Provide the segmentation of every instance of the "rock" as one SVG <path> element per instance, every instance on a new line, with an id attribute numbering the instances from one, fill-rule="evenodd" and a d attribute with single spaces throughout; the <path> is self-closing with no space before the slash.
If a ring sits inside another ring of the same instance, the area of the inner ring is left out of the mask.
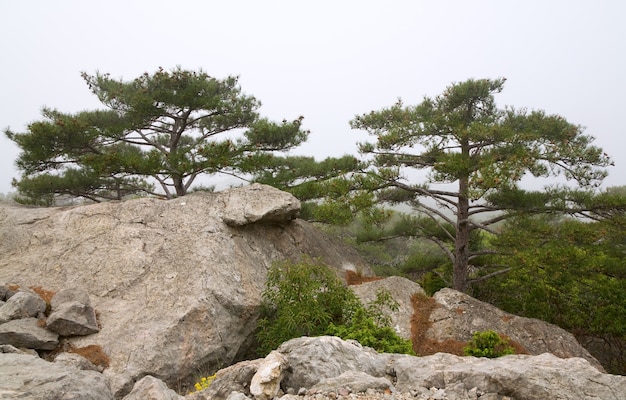
<path id="1" fill-rule="evenodd" d="M 8 344 L 20 348 L 25 348 L 41 350 L 53 350 L 59 343 L 57 334 L 51 332 L 40 326 L 40 320 L 33 318 L 24 318 L 10 321 L 0 325 L 0 344 Z"/>
<path id="2" fill-rule="evenodd" d="M 65 288 L 55 293 L 50 302 L 51 306 L 52 313 L 64 304 L 69 303 L 79 303 L 90 307 L 91 303 L 89 298 L 89 294 L 86 290 L 79 288 L 74 287 L 72 288 Z"/>
<path id="3" fill-rule="evenodd" d="M 413 314 L 412 297 L 415 293 L 425 295 L 424 291 L 420 285 L 406 278 L 395 276 L 391 276 L 383 279 L 351 286 L 351 288 L 364 304 L 374 301 L 378 290 L 387 290 L 398 304 L 398 311 L 390 311 L 385 313 L 391 317 L 393 327 L 398 335 L 406 339 L 412 339 L 411 325 L 411 321 Z"/>
<path id="4" fill-rule="evenodd" d="M 231 366 L 218 371 L 214 379 L 208 388 L 199 392 L 195 392 L 187 396 L 185 400 L 207 400 L 228 398 L 231 393 L 241 393 L 245 395 L 250 395 L 250 384 L 260 365 L 264 359 L 251 360 L 243 361 Z"/>
<path id="5" fill-rule="evenodd" d="M 395 386 L 398 391 L 405 392 L 421 386 L 431 388 L 444 389 L 449 396 L 451 392 L 461 398 L 469 398 L 469 392 L 473 390 L 482 392 L 481 399 L 496 395 L 506 395 L 513 399 L 549 399 L 556 398 L 565 400 L 588 399 L 621 399 L 626 391 L 626 377 L 601 373 L 586 360 L 579 358 L 563 359 L 547 353 L 538 356 L 522 355 L 507 356 L 494 359 L 455 356 L 450 354 L 439 353 L 431 356 L 419 357 L 406 356 L 396 359 L 393 365 L 397 379 Z"/>
<path id="6" fill-rule="evenodd" d="M 240 392 L 231 392 L 226 399 L 227 400 L 249 400 L 249 397 L 248 397 L 244 394 Z M 281 397 L 282 400 L 285 397 Z"/>
<path id="7" fill-rule="evenodd" d="M 326 392 L 337 391 L 341 389 L 348 390 L 345 388 L 349 388 L 349 392 L 360 393 L 364 393 L 371 389 L 379 391 L 391 390 L 393 386 L 389 379 L 381 377 L 374 377 L 364 372 L 351 370 L 344 372 L 337 377 L 325 378 L 316 384 L 311 389 L 311 391 L 320 392 Z"/>
<path id="8" fill-rule="evenodd" d="M 8 296 L 10 290 L 7 285 L 1 284 L 0 285 L 0 301 L 4 302 L 5 301 L 11 296 Z"/>
<path id="9" fill-rule="evenodd" d="M 598 369 L 604 373 L 604 370 L 597 360 L 592 356 L 578 342 L 573 335 L 555 325 L 540 320 L 521 317 L 507 313 L 487 303 L 482 302 L 455 290 L 446 288 L 439 291 L 433 296 L 438 306 L 432 312 L 429 319 L 431 325 L 426 332 L 426 337 L 441 342 L 450 339 L 463 342 L 471 340 L 473 333 L 477 331 L 493 330 L 508 337 L 522 346 L 530 355 L 538 355 L 548 352 L 562 358 L 581 357 L 587 360 Z"/>
<path id="10" fill-rule="evenodd" d="M 135 384 L 131 392 L 122 399 L 125 400 L 181 400 L 185 398 L 181 396 L 174 391 L 168 388 L 164 382 L 151 376 L 146 376 Z"/>
<path id="11" fill-rule="evenodd" d="M 40 358 L 22 354 L 6 353 L 0 353 L 0 398 L 15 398 L 37 400 L 111 400 L 114 398 L 102 374 L 92 371 L 82 371 L 75 368 L 45 361 Z"/>
<path id="12" fill-rule="evenodd" d="M 547 353 L 535 356 L 527 355 L 512 355 L 494 359 L 457 356 L 445 353 L 419 357 L 396 354 L 382 354 L 334 337 L 302 337 L 285 342 L 276 351 L 284 357 L 289 366 L 285 372 L 281 387 L 287 393 L 281 399 L 296 399 L 295 392 L 301 400 L 318 399 L 352 398 L 371 399 L 454 399 L 461 400 L 494 399 L 514 399 L 537 400 L 553 399 L 572 400 L 584 399 L 621 400 L 626 392 L 626 377 L 601 373 L 586 360 L 581 358 L 563 359 Z M 248 397 L 245 379 L 252 379 L 254 367 L 248 362 L 243 362 L 227 368 L 228 372 L 218 371 L 217 376 L 223 379 L 236 377 L 240 389 L 231 391 L 218 390 L 212 386 L 195 396 L 185 398 L 191 400 L 226 398 L 232 391 Z M 259 366 L 262 360 L 257 360 L 254 365 Z M 222 381 L 221 388 L 226 387 Z"/>
<path id="13" fill-rule="evenodd" d="M 0 307 L 0 324 L 1 324 L 14 319 L 30 317 L 37 317 L 44 314 L 46 307 L 46 303 L 41 297 L 32 291 L 20 290 L 7 300 L 5 304 Z"/>
<path id="14" fill-rule="evenodd" d="M 287 366 L 285 358 L 279 353 L 273 350 L 260 364 L 257 371 L 251 381 L 250 388 L 250 392 L 256 400 L 269 400 L 274 398 L 279 392 L 283 371 Z"/>
<path id="15" fill-rule="evenodd" d="M 226 205 L 221 219 L 228 225 L 233 226 L 241 226 L 257 222 L 273 222 L 284 223 L 292 220 L 296 217 L 300 210 L 300 203 L 298 199 L 291 195 L 268 186 L 255 183 L 237 190 L 231 190 L 226 193 Z"/>
<path id="16" fill-rule="evenodd" d="M 304 337 L 290 340 L 282 344 L 277 351 L 285 356 L 290 367 L 283 380 L 282 387 L 286 390 L 292 388 L 296 393 L 301 388 L 310 388 L 326 378 L 333 378 L 350 371 L 359 371 L 374 377 L 388 377 L 386 371 L 388 355 L 382 355 L 370 348 L 364 348 L 354 341 L 344 341 L 339 338 L 330 336 L 323 336 L 314 338 Z"/>
<path id="17" fill-rule="evenodd" d="M 51 312 L 47 320 L 46 328 L 63 336 L 87 335 L 99 332 L 95 311 L 90 303 L 89 296 L 87 292 L 81 289 L 72 288 L 62 290 L 55 294 L 51 301 Z"/>
<path id="18" fill-rule="evenodd" d="M 13 353 L 31 355 L 37 357 L 38 357 L 38 353 L 34 350 L 30 349 L 22 348 L 21 349 L 7 344 L 2 344 L 4 345 L 0 345 L 0 353 Z"/>
<path id="19" fill-rule="evenodd" d="M 116 396 L 128 395 L 136 381 L 149 374 L 172 386 L 193 385 L 196 379 L 195 368 L 217 370 L 219 366 L 228 365 L 250 356 L 262 292 L 268 269 L 274 261 L 290 259 L 298 262 L 303 254 L 318 259 L 334 268 L 342 278 L 348 269 L 362 271 L 364 275 L 372 275 L 371 271 L 355 251 L 330 238 L 311 225 L 298 219 L 280 222 L 293 217 L 289 212 L 280 218 L 273 212 L 253 223 L 235 227 L 224 224 L 224 215 L 234 221 L 235 210 L 241 213 L 239 220 L 253 221 L 254 208 L 228 206 L 229 200 L 259 204 L 265 201 L 269 210 L 277 197 L 296 199 L 269 187 L 256 184 L 254 190 L 243 188 L 214 193 L 199 192 L 168 201 L 149 198 L 62 208 L 30 208 L 9 204 L 0 204 L 0 282 L 11 282 L 22 287 L 39 286 L 52 291 L 75 287 L 86 288 L 93 308 L 99 312 L 100 332 L 70 339 L 74 346 L 101 345 L 110 359 L 110 366 L 104 372 Z"/>
<path id="20" fill-rule="evenodd" d="M 95 365 L 85 358 L 79 354 L 66 352 L 63 352 L 56 355 L 53 361 L 64 365 L 74 367 L 81 370 L 89 370 L 93 371 L 102 372 L 103 368 Z"/>

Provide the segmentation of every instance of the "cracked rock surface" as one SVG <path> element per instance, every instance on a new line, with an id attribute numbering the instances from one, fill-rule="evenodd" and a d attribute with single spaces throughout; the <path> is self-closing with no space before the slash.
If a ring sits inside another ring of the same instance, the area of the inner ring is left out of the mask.
<path id="1" fill-rule="evenodd" d="M 243 359 L 249 350 L 267 270 L 275 260 L 292 259 L 297 262 L 304 253 L 319 258 L 335 269 L 340 277 L 349 269 L 372 274 L 366 264 L 351 250 L 331 239 L 306 222 L 294 218 L 294 207 L 299 204 L 293 196 L 263 184 L 248 188 L 234 189 L 215 193 L 199 192 L 168 201 L 151 198 L 68 207 L 36 208 L 0 203 L 0 283 L 29 287 L 38 286 L 56 292 L 69 287 L 86 288 L 92 307 L 99 311 L 100 332 L 71 339 L 75 347 L 100 345 L 110 359 L 110 366 L 104 372 L 114 394 L 119 396 L 130 392 L 135 381 L 148 374 L 163 379 L 171 388 L 196 381 L 197 373 L 190 365 L 213 369 Z M 232 227 L 224 219 L 248 222 Z M 227 209 L 226 204 L 240 204 Z"/>

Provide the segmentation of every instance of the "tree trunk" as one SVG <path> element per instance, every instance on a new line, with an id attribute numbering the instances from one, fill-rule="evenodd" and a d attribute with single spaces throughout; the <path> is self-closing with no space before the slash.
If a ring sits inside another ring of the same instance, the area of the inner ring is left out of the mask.
<path id="1" fill-rule="evenodd" d="M 183 178 L 175 175 L 174 176 L 173 174 L 172 179 L 176 192 L 176 196 L 179 197 L 186 195 L 186 189 L 185 187 Z"/>
<path id="2" fill-rule="evenodd" d="M 453 289 L 463 292 L 466 292 L 468 288 L 468 273 L 470 228 L 469 219 L 469 210 L 468 181 L 467 177 L 459 180 L 459 193 L 457 213 L 456 235 L 454 256 L 453 275 Z"/>

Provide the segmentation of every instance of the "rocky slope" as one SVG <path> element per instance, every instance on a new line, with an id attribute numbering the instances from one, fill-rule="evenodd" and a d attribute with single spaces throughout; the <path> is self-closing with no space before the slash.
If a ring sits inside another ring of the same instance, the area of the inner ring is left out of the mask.
<path id="1" fill-rule="evenodd" d="M 537 356 L 515 355 L 492 359 L 456 356 L 443 353 L 422 357 L 391 354 L 381 354 L 352 342 L 333 337 L 296 338 L 285 343 L 263 360 L 241 363 L 221 371 L 208 389 L 187 397 L 191 400 L 219 398 L 241 399 L 254 398 L 258 400 L 276 397 L 286 400 L 322 399 L 333 398 L 346 399 L 350 398 L 411 399 L 503 400 L 508 399 L 540 400 L 551 399 L 570 400 L 591 399 L 614 400 L 623 399 L 626 392 L 626 377 L 601 373 L 584 359 L 578 358 L 562 359 L 548 353 Z"/>
<path id="2" fill-rule="evenodd" d="M 41 287 L 54 292 L 70 287 L 82 287 L 90 293 L 92 306 L 98 311 L 101 330 L 97 334 L 69 339 L 77 347 L 100 345 L 112 361 L 104 373 L 116 395 L 128 394 L 135 381 L 148 374 L 158 377 L 173 387 L 194 381 L 199 370 L 210 370 L 242 359 L 248 350 L 268 267 L 276 260 L 290 259 L 297 260 L 304 254 L 319 258 L 342 274 L 348 269 L 371 273 L 357 255 L 308 224 L 296 218 L 300 203 L 291 195 L 263 185 L 252 186 L 215 193 L 197 193 L 173 200 L 142 199 L 65 208 L 32 208 L 2 205 L 0 211 L 0 283 L 31 287 Z"/>
<path id="3" fill-rule="evenodd" d="M 333 267 L 342 278 L 348 270 L 370 275 L 371 271 L 353 251 L 296 217 L 300 203 L 292 196 L 261 184 L 217 193 L 199 193 L 168 201 L 145 199 L 62 208 L 33 208 L 0 204 L 0 283 L 9 286 L 0 296 L 0 346 L 0 398 L 51 399 L 178 399 L 195 380 L 248 357 L 268 268 L 273 261 L 311 256 Z M 441 354 L 425 357 L 381 355 L 335 338 L 303 339 L 283 345 L 274 359 L 245 361 L 221 370 L 210 390 L 186 396 L 190 399 L 219 398 L 269 398 L 265 391 L 274 381 L 275 396 L 319 398 L 353 398 L 357 396 L 436 399 L 557 398 L 611 398 L 626 378 L 602 374 L 596 361 L 566 332 L 537 320 L 520 319 L 454 291 L 441 291 L 431 300 L 437 304 L 415 320 L 415 295 L 424 293 L 417 283 L 394 277 L 353 287 L 362 300 L 371 299 L 379 287 L 389 289 L 401 306 L 392 316 L 395 329 L 404 337 L 416 338 L 415 326 L 421 327 L 419 342 L 467 341 L 474 330 L 496 329 L 518 340 L 532 355 L 490 361 Z M 24 350 L 13 325 L 21 325 L 29 324 L 20 337 L 36 332 L 44 337 L 44 349 Z M 44 311 L 57 337 L 49 339 L 50 329 L 45 329 Z M 104 362 L 93 364 L 83 358 L 96 355 Z M 50 307 L 45 310 L 35 292 L 47 299 Z M 38 355 L 57 356 L 54 363 L 43 360 Z M 82 318 L 70 317 L 76 310 L 83 310 Z M 576 370 L 574 382 L 565 370 Z M 559 359 L 544 352 L 575 358 Z M 80 327 L 67 321 L 81 319 Z M 412 370 L 421 371 L 417 377 L 410 374 Z M 66 301 L 54 300 L 55 293 Z M 301 347 L 311 353 L 299 353 Z"/>

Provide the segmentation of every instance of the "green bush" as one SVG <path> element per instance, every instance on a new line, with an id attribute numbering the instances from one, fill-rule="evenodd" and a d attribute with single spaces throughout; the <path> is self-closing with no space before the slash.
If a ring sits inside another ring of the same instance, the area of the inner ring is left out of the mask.
<path id="1" fill-rule="evenodd" d="M 374 317 L 368 317 L 365 309 L 359 309 L 348 324 L 336 326 L 332 324 L 328 327 L 326 334 L 340 337 L 345 340 L 357 340 L 361 345 L 373 348 L 379 352 L 392 353 L 410 354 L 414 355 L 411 341 L 402 338 L 389 326 L 381 326 L 376 323 Z"/>
<path id="2" fill-rule="evenodd" d="M 483 357 L 492 358 L 496 358 L 501 356 L 515 353 L 514 349 L 510 347 L 507 340 L 503 338 L 497 333 L 491 330 L 483 331 L 474 332 L 472 339 L 464 349 L 464 354 L 467 356 Z"/>
<path id="3" fill-rule="evenodd" d="M 366 346 L 372 347 L 380 351 L 391 352 L 398 350 L 406 354 L 411 351 L 410 341 L 404 341 L 389 327 L 390 321 L 384 314 L 385 309 L 397 309 L 397 305 L 386 291 L 378 291 L 376 300 L 366 307 L 359 300 L 352 290 L 341 281 L 333 270 L 322 264 L 305 259 L 298 263 L 293 263 L 288 261 L 274 264 L 269 270 L 265 289 L 262 294 L 262 304 L 256 337 L 259 343 L 258 351 L 260 355 L 265 355 L 289 339 L 304 336 L 334 335 L 347 339 L 354 339 Z"/>

